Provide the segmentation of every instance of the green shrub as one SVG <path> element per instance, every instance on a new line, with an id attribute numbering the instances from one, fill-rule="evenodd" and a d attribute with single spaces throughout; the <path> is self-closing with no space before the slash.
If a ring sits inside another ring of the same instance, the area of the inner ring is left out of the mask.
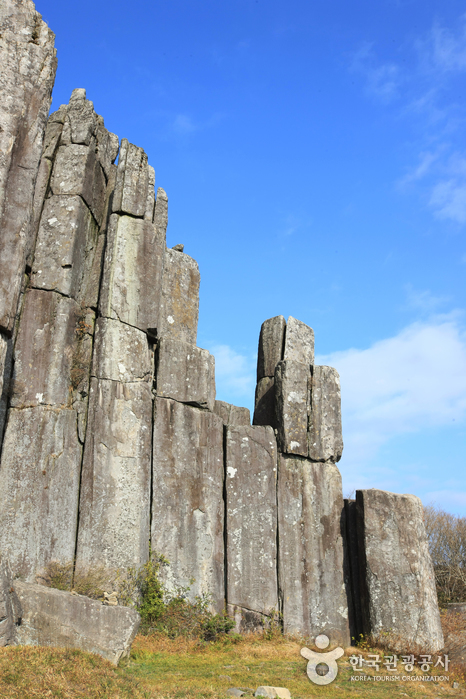
<path id="1" fill-rule="evenodd" d="M 170 563 L 161 555 L 150 551 L 150 557 L 147 563 L 140 567 L 131 567 L 113 572 L 100 567 L 91 568 L 87 570 L 75 569 L 73 563 L 50 562 L 39 580 L 48 586 L 63 590 L 74 589 L 77 593 L 96 599 L 103 599 L 105 592 L 116 591 L 119 604 L 137 609 L 141 616 L 140 633 L 147 634 L 160 631 L 172 639 L 181 636 L 188 638 L 197 638 L 207 641 L 212 641 L 230 632 L 236 623 L 224 612 L 220 614 L 212 611 L 212 595 L 204 594 L 195 596 L 194 600 L 190 599 L 190 586 L 176 588 L 174 591 L 168 591 L 159 577 L 161 569 Z"/>

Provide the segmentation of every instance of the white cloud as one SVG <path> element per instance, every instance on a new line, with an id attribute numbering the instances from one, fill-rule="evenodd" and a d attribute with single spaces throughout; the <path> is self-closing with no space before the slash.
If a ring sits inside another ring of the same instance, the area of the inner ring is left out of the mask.
<path id="1" fill-rule="evenodd" d="M 396 436 L 429 428 L 464 421 L 466 414 L 466 337 L 457 317 L 452 315 L 422 323 L 413 323 L 394 337 L 380 341 L 365 350 L 352 349 L 318 358 L 318 362 L 335 366 L 341 374 L 343 426 L 345 441 L 345 466 L 357 468 L 374 457 L 381 446 Z"/>
<path id="2" fill-rule="evenodd" d="M 237 352 L 228 345 L 215 345 L 209 347 L 209 351 L 215 356 L 215 365 L 217 396 L 218 399 L 230 402 L 234 400 L 241 400 L 245 403 L 249 403 L 254 396 L 256 375 L 256 357 L 243 355 Z"/>

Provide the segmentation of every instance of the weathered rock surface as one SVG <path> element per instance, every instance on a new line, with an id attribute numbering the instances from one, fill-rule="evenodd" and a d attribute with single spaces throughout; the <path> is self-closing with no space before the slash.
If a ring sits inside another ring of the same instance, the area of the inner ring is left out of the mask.
<path id="1" fill-rule="evenodd" d="M 257 370 L 257 382 L 264 377 L 273 377 L 275 372 L 275 368 L 279 361 L 283 360 L 283 351 L 286 323 L 284 316 L 277 316 L 267 320 L 262 324 L 259 339 Z"/>
<path id="2" fill-rule="evenodd" d="M 316 463 L 297 457 L 280 455 L 278 481 L 278 525 L 280 538 L 279 555 L 279 581 L 282 598 L 282 607 L 284 630 L 290 633 L 298 633 L 313 637 L 322 633 L 326 634 L 333 643 L 349 644 L 348 610 L 343 570 L 344 558 L 343 541 L 341 532 L 343 504 L 341 477 L 337 467 L 333 464 Z"/>
<path id="3" fill-rule="evenodd" d="M 257 383 L 255 394 L 255 407 L 253 419 L 253 424 L 265 426 L 269 425 L 275 428 L 277 424 L 275 409 L 275 394 L 274 377 L 262 377 Z"/>
<path id="4" fill-rule="evenodd" d="M 0 509 L 0 550 L 9 560 L 14 575 L 23 575 L 26 580 L 34 580 L 36 572 L 51 560 L 70 561 L 74 555 L 77 522 L 82 446 L 77 438 L 77 412 L 72 409 L 49 409 L 45 407 L 10 409 L 3 445 L 0 473 L 0 488 L 3 503 Z"/>
<path id="5" fill-rule="evenodd" d="M 364 633 L 377 637 L 384 632 L 392 633 L 392 650 L 412 648 L 416 645 L 435 652 L 441 649 L 444 643 L 437 600 L 434 574 L 423 517 L 423 509 L 421 501 L 413 495 L 400 495 L 375 489 L 356 491 L 361 591 Z"/>
<path id="6" fill-rule="evenodd" d="M 16 625 L 20 620 L 22 613 L 21 606 L 17 595 L 12 586 L 12 575 L 8 564 L 6 560 L 0 557 L 0 647 L 15 644 L 15 637 Z"/>
<path id="7" fill-rule="evenodd" d="M 140 623 L 140 615 L 135 610 L 120 606 L 107 606 L 89 598 L 35 584 L 15 581 L 14 586 L 22 608 L 21 623 L 17 628 L 16 641 L 17 645 L 30 645 L 70 647 L 98 654 L 117 665 L 121 658 L 128 656 Z"/>
<path id="8" fill-rule="evenodd" d="M 277 438 L 280 450 L 285 453 L 295 454 L 307 457 L 308 453 L 308 424 L 310 371 L 308 366 L 293 360 L 286 360 L 279 363 L 276 368 L 275 375 L 275 400 L 277 433 Z"/>
<path id="9" fill-rule="evenodd" d="M 92 268 L 97 243 L 98 231 L 96 222 L 80 196 L 53 196 L 45 202 L 38 233 L 31 279 L 31 286 L 44 290 L 53 290 L 70 297 L 81 303 L 84 299 L 90 272 Z M 95 307 L 98 298 L 90 299 L 89 305 Z"/>
<path id="10" fill-rule="evenodd" d="M 221 417 L 224 425 L 230 424 L 231 425 L 238 426 L 243 425 L 250 426 L 251 423 L 250 418 L 250 412 L 248 408 L 240 407 L 221 401 L 215 400 L 213 412 Z"/>
<path id="11" fill-rule="evenodd" d="M 319 366 L 314 366 L 311 384 L 311 404 L 309 418 L 309 456 L 312 460 L 339 462 L 343 449 L 341 418 L 341 406 L 340 383 L 338 372 L 333 367 Z"/>
<path id="12" fill-rule="evenodd" d="M 51 101 L 51 93 L 55 77 L 56 63 L 53 34 L 35 10 L 34 4 L 28 0 L 19 3 L 13 0 L 3 0 L 0 10 L 0 63 L 2 67 L 0 79 L 0 122 L 2 126 L 0 133 L 0 285 L 0 329 L 12 332 L 22 285 L 27 251 L 31 244 L 31 224 L 34 188 L 37 175 L 47 117 Z"/>
<path id="13" fill-rule="evenodd" d="M 168 222 L 168 198 L 166 193 L 163 188 L 158 187 L 153 218 L 157 233 L 157 237 L 165 241 Z"/>
<path id="14" fill-rule="evenodd" d="M 149 174 L 147 156 L 143 149 L 129 143 L 127 139 L 123 139 L 121 143 L 116 184 L 113 200 L 113 212 L 143 218 L 146 211 L 149 183 Z M 152 183 L 152 189 L 155 182 L 155 176 Z"/>
<path id="15" fill-rule="evenodd" d="M 87 568 L 98 563 L 110 569 L 141 565 L 147 561 L 149 549 L 151 467 L 152 396 L 149 383 L 142 381 L 122 383 L 110 380 L 91 378 L 87 434 L 83 459 L 77 556 L 77 567 Z"/>
<path id="16" fill-rule="evenodd" d="M 11 406 L 21 408 L 42 405 L 70 407 L 73 399 L 72 387 L 77 388 L 83 379 L 88 382 L 92 343 L 89 333 L 93 326 L 93 314 L 82 315 L 83 311 L 74 300 L 57 293 L 30 289 L 26 295 L 16 347 L 13 389 Z"/>
<path id="17" fill-rule="evenodd" d="M 226 564 L 227 601 L 230 612 L 239 614 L 243 619 L 236 624 L 242 630 L 252 623 L 247 613 L 255 615 L 252 625 L 257 627 L 266 622 L 261 615 L 269 616 L 278 609 L 277 556 L 276 536 L 277 528 L 277 500 L 276 491 L 277 453 L 275 436 L 271 427 L 227 426 L 226 439 L 226 521 L 227 537 Z"/>
<path id="18" fill-rule="evenodd" d="M 147 335 L 139 329 L 116 320 L 105 318 L 99 318 L 96 323 L 95 330 L 95 345 L 92 370 L 92 375 L 100 379 L 107 379 L 121 383 L 140 381 L 150 384 L 152 380 L 154 358 L 153 353 L 148 343 Z"/>
<path id="19" fill-rule="evenodd" d="M 191 588 L 191 596 L 208 591 L 212 592 L 215 609 L 222 611 L 224 604 L 224 552 L 223 529 L 224 514 L 223 501 L 223 424 L 221 419 L 212 413 L 168 399 L 156 397 L 153 445 L 153 488 L 151 541 L 153 550 L 164 554 L 171 564 L 164 572 L 165 580 L 170 588 L 189 585 L 191 578 L 196 579 Z"/>
<path id="20" fill-rule="evenodd" d="M 302 322 L 289 315 L 286 326 L 283 359 L 296 361 L 309 365 L 314 365 L 314 330 Z"/>
<path id="21" fill-rule="evenodd" d="M 106 181 L 102 168 L 97 157 L 95 140 L 90 147 L 73 143 L 59 147 L 55 160 L 51 181 L 51 190 L 54 195 L 78 195 L 82 197 L 94 216 L 99 226 L 101 225 L 105 202 Z"/>
<path id="22" fill-rule="evenodd" d="M 169 249 L 165 251 L 162 287 L 162 298 L 159 325 L 160 329 L 159 336 L 168 337 L 184 342 L 196 345 L 199 304 L 199 291 L 200 277 L 197 262 L 186 254 Z"/>
<path id="23" fill-rule="evenodd" d="M 157 395 L 167 398 L 171 398 L 184 403 L 189 403 L 212 411 L 215 403 L 215 359 L 208 351 L 186 343 L 177 341 L 170 337 L 162 337 L 158 345 L 156 374 L 157 380 Z"/>
<path id="24" fill-rule="evenodd" d="M 152 222 L 127 216 L 118 216 L 114 214 L 110 219 L 105 257 L 100 304 L 100 311 L 102 316 L 119 320 L 154 335 L 159 327 L 159 318 L 161 299 L 162 272 L 165 250 L 165 238 L 160 236 Z"/>

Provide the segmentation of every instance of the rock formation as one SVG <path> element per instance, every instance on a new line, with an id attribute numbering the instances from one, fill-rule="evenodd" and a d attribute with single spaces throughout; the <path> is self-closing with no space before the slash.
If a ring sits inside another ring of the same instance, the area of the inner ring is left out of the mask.
<path id="1" fill-rule="evenodd" d="M 413 640 L 412 625 L 399 622 L 399 609 L 409 600 L 424 605 L 414 636 L 439 648 L 442 642 L 430 578 L 431 571 L 418 505 L 408 496 L 380 495 L 380 508 L 367 490 L 358 495 L 358 516 L 350 503 L 344 508 L 339 469 L 342 447 L 339 375 L 332 367 L 314 366 L 314 330 L 293 317 L 266 320 L 260 332 L 253 427 L 247 410 L 215 400 L 215 358 L 196 345 L 200 278 L 197 264 L 180 245 L 166 249 L 168 199 L 163 189 L 154 190 L 155 175 L 143 149 L 108 132 L 83 89 L 74 90 L 69 101 L 45 121 L 55 69 L 53 37 L 28 0 L 2 0 L 2 52 L 18 57 L 7 63 L 3 85 L 7 130 L 1 133 L 0 180 L 1 231 L 0 244 L 0 355 L 2 383 L 0 410 L 0 550 L 14 573 L 29 585 L 50 561 L 75 562 L 76 570 L 102 565 L 110 571 L 146 563 L 151 549 L 165 555 L 171 563 L 163 572 L 168 587 L 191 585 L 191 595 L 209 592 L 218 611 L 225 607 L 236 618 L 238 630 L 262 628 L 280 613 L 285 631 L 312 636 L 323 633 L 343 645 L 360 626 L 374 634 L 398 622 L 406 640 Z M 376 543 L 384 536 L 392 567 L 384 578 Z M 409 592 L 403 592 L 407 559 L 416 568 Z M 402 592 L 391 599 L 394 580 Z"/>

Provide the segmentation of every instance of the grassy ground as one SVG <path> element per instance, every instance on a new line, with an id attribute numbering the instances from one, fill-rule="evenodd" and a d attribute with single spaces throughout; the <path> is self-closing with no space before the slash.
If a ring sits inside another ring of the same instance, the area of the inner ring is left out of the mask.
<path id="1" fill-rule="evenodd" d="M 466 685 L 462 677 L 456 676 L 460 683 L 459 689 L 453 689 L 454 672 L 449 672 L 450 681 L 445 683 L 350 681 L 353 671 L 345 655 L 339 662 L 339 675 L 333 683 L 325 687 L 316 686 L 309 681 L 306 674 L 306 660 L 300 656 L 301 643 L 280 637 L 269 640 L 253 637 L 245 638 L 238 642 L 227 641 L 207 644 L 178 638 L 172 640 L 159 636 L 137 636 L 130 658 L 116 668 L 97 656 L 72 650 L 20 647 L 0 648 L 0 698 L 5 699 L 40 699 L 49 697 L 60 699 L 204 699 L 227 698 L 226 690 L 230 687 L 249 687 L 254 690 L 262 684 L 287 687 L 294 699 L 304 699 L 309 697 L 373 699 L 388 699 L 394 697 L 430 698 L 466 696 Z"/>

